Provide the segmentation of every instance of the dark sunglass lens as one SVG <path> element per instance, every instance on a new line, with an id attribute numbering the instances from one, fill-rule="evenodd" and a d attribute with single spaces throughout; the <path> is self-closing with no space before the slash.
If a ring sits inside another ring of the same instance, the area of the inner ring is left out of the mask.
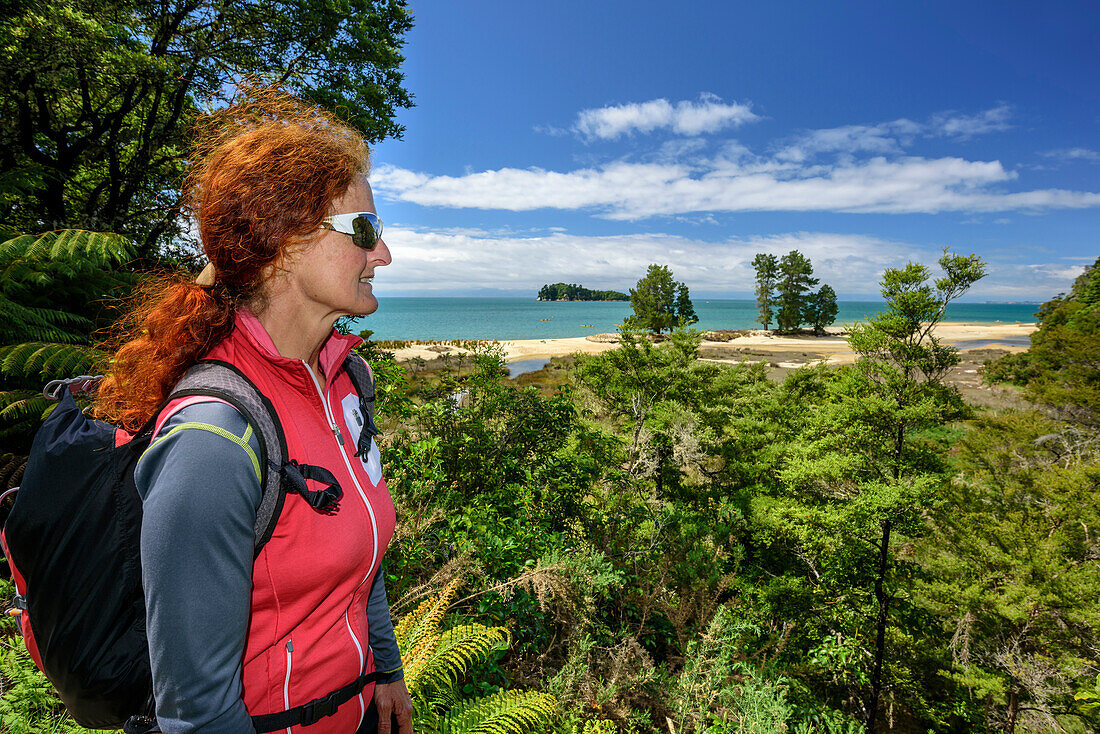
<path id="1" fill-rule="evenodd" d="M 353 221 L 353 241 L 355 245 L 368 251 L 373 250 L 378 240 L 374 227 L 368 217 L 362 216 L 358 216 Z"/>

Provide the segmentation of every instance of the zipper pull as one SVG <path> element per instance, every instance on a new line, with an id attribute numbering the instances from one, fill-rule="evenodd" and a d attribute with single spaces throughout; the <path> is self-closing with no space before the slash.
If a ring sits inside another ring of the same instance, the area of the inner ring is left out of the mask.
<path id="1" fill-rule="evenodd" d="M 292 640 L 288 640 L 286 644 L 286 649 L 288 653 L 293 652 L 293 647 Z"/>
<path id="2" fill-rule="evenodd" d="M 344 444 L 343 437 L 336 423 L 334 421 L 331 425 L 332 430 L 336 438 L 342 447 Z"/>

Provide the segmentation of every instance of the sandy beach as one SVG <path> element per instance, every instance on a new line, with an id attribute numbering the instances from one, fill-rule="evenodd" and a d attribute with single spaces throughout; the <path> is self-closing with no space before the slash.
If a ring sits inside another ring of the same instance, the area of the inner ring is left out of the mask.
<path id="1" fill-rule="evenodd" d="M 763 331 L 753 331 L 727 341 L 704 341 L 701 347 L 701 357 L 720 361 L 739 361 L 740 355 L 768 353 L 783 362 L 789 357 L 804 365 L 807 357 L 837 364 L 852 362 L 855 358 L 841 327 L 829 327 L 827 335 L 819 337 L 805 335 L 779 336 Z M 946 343 L 956 345 L 963 351 L 993 347 L 1009 351 L 1023 351 L 1027 348 L 1019 343 L 1037 329 L 1034 323 L 990 324 L 984 323 L 944 322 L 935 328 L 935 334 Z M 617 347 L 617 334 L 596 334 L 569 338 L 500 341 L 507 361 L 556 357 L 576 353 L 599 353 Z M 444 354 L 459 354 L 467 350 L 455 346 L 432 345 L 415 345 L 395 351 L 399 360 L 423 359 L 430 360 Z"/>

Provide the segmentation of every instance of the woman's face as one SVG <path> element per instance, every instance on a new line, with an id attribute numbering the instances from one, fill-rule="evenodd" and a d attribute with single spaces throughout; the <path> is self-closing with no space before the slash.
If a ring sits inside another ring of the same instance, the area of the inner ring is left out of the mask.
<path id="1" fill-rule="evenodd" d="M 312 241 L 288 256 L 285 266 L 288 272 L 290 291 L 301 300 L 299 307 L 307 310 L 310 315 L 333 321 L 341 316 L 371 314 L 378 308 L 378 302 L 373 293 L 371 284 L 376 268 L 387 265 L 391 262 L 390 250 L 381 238 L 370 252 L 355 245 L 350 235 L 321 228 Z M 365 177 L 361 177 L 355 181 L 344 195 L 333 203 L 332 214 L 359 212 L 376 212 L 372 191 Z"/>

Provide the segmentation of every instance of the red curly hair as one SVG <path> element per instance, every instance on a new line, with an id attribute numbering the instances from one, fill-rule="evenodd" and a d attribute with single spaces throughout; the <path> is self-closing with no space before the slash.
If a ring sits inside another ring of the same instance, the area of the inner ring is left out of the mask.
<path id="1" fill-rule="evenodd" d="M 197 141 L 185 190 L 186 207 L 199 227 L 202 246 L 214 270 L 214 285 L 201 285 L 179 276 L 154 280 L 142 290 L 113 343 L 118 346 L 94 404 L 97 414 L 133 432 L 150 419 L 186 370 L 232 332 L 238 307 L 248 304 L 256 311 L 263 308 L 263 285 L 288 249 L 301 243 L 317 230 L 335 200 L 344 194 L 356 178 L 369 171 L 369 155 L 362 136 L 317 107 L 306 104 L 278 90 L 246 88 L 247 98 L 204 118 L 196 127 Z"/>

